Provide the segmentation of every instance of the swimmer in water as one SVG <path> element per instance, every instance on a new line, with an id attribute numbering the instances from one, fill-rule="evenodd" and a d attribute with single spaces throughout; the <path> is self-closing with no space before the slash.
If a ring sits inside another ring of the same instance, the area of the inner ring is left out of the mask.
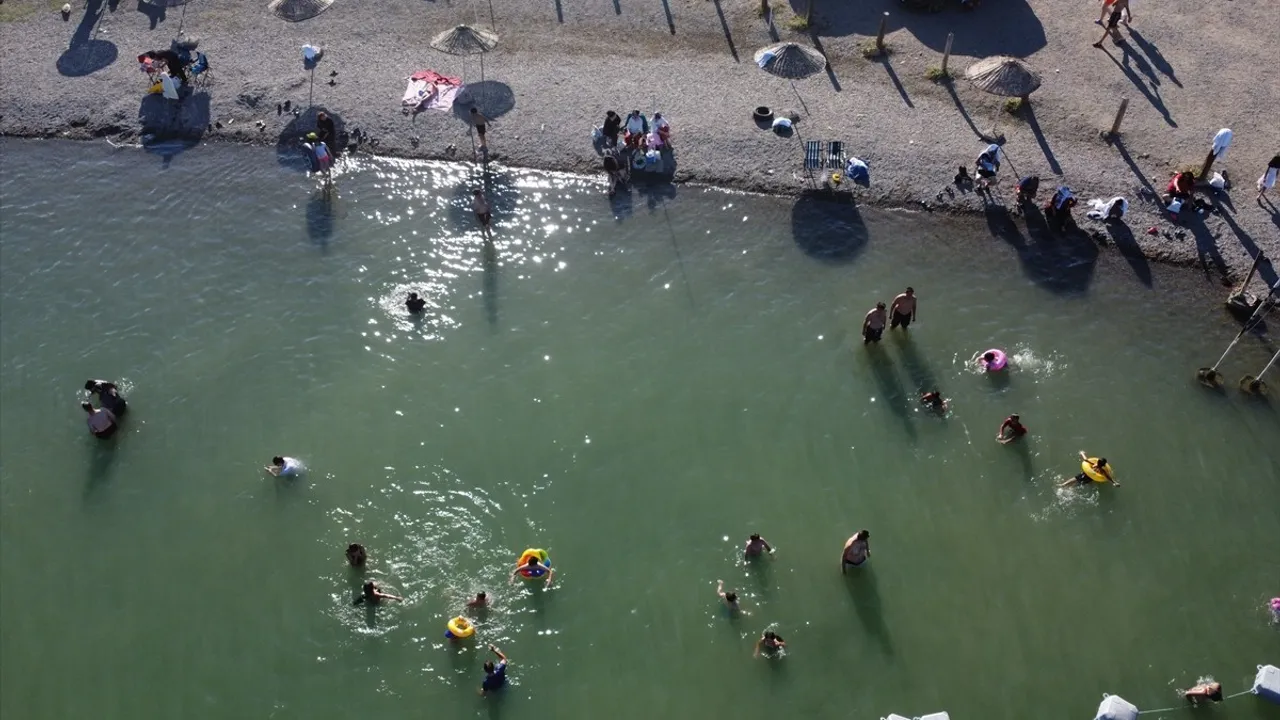
<path id="1" fill-rule="evenodd" d="M 420 298 L 417 292 L 410 292 L 405 302 L 405 306 L 410 314 L 419 314 L 426 308 L 426 302 L 424 299 Z"/>
<path id="2" fill-rule="evenodd" d="M 1003 421 L 998 430 L 996 440 L 1002 444 L 1008 444 L 1015 441 L 1027 433 L 1027 428 L 1020 423 L 1020 416 L 1017 414 L 1012 414 Z"/>
<path id="3" fill-rule="evenodd" d="M 1079 455 L 1082 461 L 1089 463 L 1092 470 L 1097 473 L 1106 477 L 1109 482 L 1114 486 L 1118 487 L 1119 483 L 1115 480 L 1110 468 L 1105 458 L 1099 458 L 1096 463 L 1092 463 L 1084 451 L 1080 451 Z M 1087 485 L 1094 482 L 1084 471 L 1072 477 L 1067 478 L 1058 484 L 1058 487 L 1065 487 L 1072 484 Z"/>
<path id="4" fill-rule="evenodd" d="M 848 539 L 842 551 L 841 564 L 841 573 L 846 573 L 848 567 L 858 567 L 862 565 L 868 560 L 870 555 L 869 544 L 869 530 L 862 529 Z"/>
<path id="5" fill-rule="evenodd" d="M 91 434 L 100 439 L 110 438 L 118 428 L 115 415 L 105 408 L 94 408 L 90 402 L 82 402 L 81 407 L 88 415 L 86 421 Z"/>
<path id="6" fill-rule="evenodd" d="M 761 556 L 766 551 L 771 555 L 774 551 L 773 547 L 758 534 L 752 534 L 746 542 L 744 550 L 744 557 L 749 559 Z"/>
<path id="7" fill-rule="evenodd" d="M 985 369 L 996 360 L 996 356 L 994 352 L 987 351 L 983 354 L 979 363 L 980 367 Z"/>
<path id="8" fill-rule="evenodd" d="M 1183 692 L 1183 697 L 1189 701 L 1194 705 L 1205 699 L 1214 702 L 1221 702 L 1223 699 L 1221 684 L 1217 682 L 1201 683 Z"/>
<path id="9" fill-rule="evenodd" d="M 363 568 L 367 560 L 367 554 L 365 548 L 361 545 L 357 543 L 351 543 L 346 550 L 346 557 L 350 566 L 356 568 Z"/>
<path id="10" fill-rule="evenodd" d="M 511 584 L 515 582 L 516 577 L 520 575 L 522 570 L 528 570 L 530 576 L 534 577 L 538 577 L 545 573 L 546 577 L 545 586 L 550 587 L 555 571 L 550 567 L 541 563 L 538 557 L 529 557 L 524 565 L 517 565 L 511 574 L 510 579 Z"/>
<path id="11" fill-rule="evenodd" d="M 473 600 L 467 603 L 467 607 L 475 609 L 484 608 L 488 608 L 488 599 L 485 592 L 479 592 Z"/>
<path id="12" fill-rule="evenodd" d="M 264 468 L 267 472 L 276 477 L 296 477 L 300 472 L 302 468 L 301 462 L 294 458 L 283 456 L 275 456 L 272 460 L 272 464 Z"/>
<path id="13" fill-rule="evenodd" d="M 886 322 L 886 308 L 884 302 L 877 302 L 875 307 L 865 316 L 862 328 L 862 335 L 864 339 L 864 345 L 880 341 Z"/>
<path id="14" fill-rule="evenodd" d="M 91 379 L 86 381 L 83 389 L 98 396 L 100 405 L 118 418 L 122 417 L 127 411 L 127 402 L 119 393 L 119 387 L 111 382 Z"/>
<path id="15" fill-rule="evenodd" d="M 498 657 L 499 661 L 496 665 L 491 661 L 486 661 L 484 665 L 485 677 L 478 693 L 482 696 L 501 689 L 506 685 L 506 671 L 509 659 L 495 645 L 489 645 L 489 650 Z"/>
<path id="16" fill-rule="evenodd" d="M 948 409 L 948 403 L 941 395 L 939 390 L 935 389 L 930 392 L 925 393 L 921 395 L 920 400 L 921 404 L 936 412 L 943 413 Z"/>
<path id="17" fill-rule="evenodd" d="M 738 599 L 737 593 L 732 591 L 728 592 L 724 591 L 724 584 L 723 580 L 718 580 L 716 592 L 721 601 L 731 614 L 738 614 L 741 610 Z"/>
<path id="18" fill-rule="evenodd" d="M 361 593 L 352 604 L 359 605 L 366 602 L 372 605 L 376 605 L 382 600 L 390 600 L 400 602 L 404 600 L 403 598 L 389 593 L 383 592 L 374 581 L 367 581 L 363 584 Z"/>
<path id="19" fill-rule="evenodd" d="M 759 657 L 762 652 L 770 656 L 776 655 L 780 651 L 785 648 L 786 644 L 783 638 L 773 631 L 765 631 L 755 646 L 754 656 Z"/>

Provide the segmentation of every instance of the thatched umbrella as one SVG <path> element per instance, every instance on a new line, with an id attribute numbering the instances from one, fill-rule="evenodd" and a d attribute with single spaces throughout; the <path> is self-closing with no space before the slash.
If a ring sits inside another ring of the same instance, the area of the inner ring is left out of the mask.
<path id="1" fill-rule="evenodd" d="M 458 56 L 479 55 L 480 59 L 481 82 L 484 82 L 484 66 L 483 62 L 484 54 L 494 49 L 499 39 L 496 33 L 463 25 L 459 25 L 451 29 L 441 33 L 434 37 L 430 43 L 430 47 L 445 53 Z M 463 78 L 465 83 L 465 70 L 466 66 L 464 61 L 464 69 Z"/>
<path id="2" fill-rule="evenodd" d="M 965 75 L 975 86 L 986 92 L 1002 96 L 1017 97 L 1027 100 L 1028 95 L 1042 85 L 1040 76 L 1020 60 L 1007 56 L 996 56 L 976 62 L 966 70 Z"/>
<path id="3" fill-rule="evenodd" d="M 822 71 L 826 68 L 826 58 L 815 49 L 794 43 L 785 42 L 763 48 L 756 53 L 754 57 L 756 64 L 767 72 L 784 78 L 795 79 L 804 78 Z"/>
<path id="4" fill-rule="evenodd" d="M 314 17 L 329 8 L 334 0 L 272 0 L 268 6 L 269 10 L 282 19 L 292 22 L 299 22 Z"/>

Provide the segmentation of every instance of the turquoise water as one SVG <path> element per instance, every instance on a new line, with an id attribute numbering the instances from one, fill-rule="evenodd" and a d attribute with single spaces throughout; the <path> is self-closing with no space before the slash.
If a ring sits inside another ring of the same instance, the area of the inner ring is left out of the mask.
<path id="1" fill-rule="evenodd" d="M 596 180 L 493 167 L 495 243 L 487 250 L 472 219 L 466 187 L 483 181 L 474 168 L 370 159 L 343 168 L 331 197 L 268 150 L 202 147 L 172 159 L 104 146 L 4 141 L 0 204 L 0 715 L 17 718 L 462 716 L 501 717 L 876 717 L 948 710 L 954 718 L 1084 718 L 1107 691 L 1149 709 L 1178 705 L 1175 689 L 1212 674 L 1231 693 L 1247 688 L 1256 664 L 1280 662 L 1280 634 L 1263 605 L 1280 591 L 1280 417 L 1273 406 L 1196 386 L 1194 368 L 1212 363 L 1238 329 L 1220 311 L 1221 290 L 1196 275 L 1075 249 L 1065 271 L 1049 260 L 1067 251 L 1026 238 L 1023 249 L 991 236 L 985 224 L 863 210 L 858 218 L 819 206 L 687 187 L 610 204 Z M 132 404 L 124 433 L 105 443 L 88 436 L 78 404 L 85 377 L 118 378 Z M 918 324 L 867 352 L 857 336 L 864 312 L 910 283 L 921 296 Z M 369 613 L 350 604 L 358 583 L 341 554 L 355 540 L 370 548 L 369 575 L 408 599 Z M 1057 492 L 1055 481 L 1078 470 L 1078 449 L 1112 459 L 1122 487 Z M 524 547 L 546 547 L 560 573 L 552 590 L 506 584 L 511 565 Z M 476 641 L 447 646 L 443 625 L 479 589 L 495 596 Z M 511 655 L 511 685 L 499 698 L 477 698 L 486 641 Z M 1248 336 L 1221 367 L 1231 381 L 1263 366 L 1269 342 Z M 836 564 L 845 537 L 870 528 L 874 560 L 845 578 Z M 1009 348 L 1016 367 L 1001 381 L 971 371 L 970 356 L 990 346 Z M 260 468 L 276 453 L 302 458 L 310 471 L 295 483 L 268 478 Z M 991 438 L 1009 412 L 1019 412 L 1033 434 L 1022 447 L 1000 447 Z M 1249 695 L 1211 711 L 1226 720 L 1280 717 Z M 936 383 L 953 403 L 946 419 L 916 411 L 915 392 Z M 753 660 L 751 645 L 770 626 L 789 641 L 785 659 Z M 775 556 L 744 568 L 738 547 L 755 530 L 778 547 Z M 730 620 L 716 606 L 716 579 L 740 591 L 748 616 Z M 429 298 L 428 318 L 413 322 L 399 307 L 409 288 Z M 815 241 L 866 237 L 839 258 L 815 257 Z"/>

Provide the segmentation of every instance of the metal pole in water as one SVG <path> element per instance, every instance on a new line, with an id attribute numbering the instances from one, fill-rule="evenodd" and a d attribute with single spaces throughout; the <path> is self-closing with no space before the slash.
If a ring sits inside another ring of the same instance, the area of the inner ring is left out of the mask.
<path id="1" fill-rule="evenodd" d="M 1256 376 L 1246 375 L 1242 377 L 1239 383 L 1240 389 L 1245 392 L 1258 395 L 1265 394 L 1267 390 L 1266 384 L 1262 381 L 1262 377 L 1276 362 L 1280 355 L 1280 351 L 1277 351 L 1266 365 Z"/>

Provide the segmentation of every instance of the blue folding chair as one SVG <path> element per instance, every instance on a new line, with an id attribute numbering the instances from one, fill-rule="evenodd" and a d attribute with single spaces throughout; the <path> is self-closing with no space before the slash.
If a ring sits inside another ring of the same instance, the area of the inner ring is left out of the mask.
<path id="1" fill-rule="evenodd" d="M 202 52 L 197 52 L 194 61 L 188 68 L 188 72 L 190 76 L 191 84 L 193 88 L 203 88 L 213 81 L 211 68 L 207 56 Z"/>

